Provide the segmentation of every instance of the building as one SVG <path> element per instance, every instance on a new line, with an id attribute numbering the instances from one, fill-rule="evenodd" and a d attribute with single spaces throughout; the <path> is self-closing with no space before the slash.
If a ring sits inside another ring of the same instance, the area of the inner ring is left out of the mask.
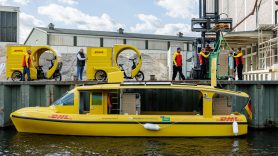
<path id="1" fill-rule="evenodd" d="M 278 6 L 278 1 L 272 0 L 219 0 L 219 11 L 223 17 L 233 18 L 233 25 L 234 29 L 233 32 L 225 34 L 225 38 L 230 46 L 236 48 L 241 47 L 243 50 L 245 60 L 245 64 L 243 70 L 244 80 L 278 80 L 278 71 L 277 40 Z M 208 9 L 213 9 L 213 0 L 207 0 L 208 5 Z"/>
<path id="2" fill-rule="evenodd" d="M 5 68 L 5 46 L 8 44 L 14 44 L 19 42 L 19 7 L 4 6 L 0 6 L 0 76 L 1 76 Z"/>
<path id="3" fill-rule="evenodd" d="M 138 48 L 143 55 L 143 70 L 149 79 L 149 75 L 155 74 L 160 79 L 168 79 L 172 68 L 169 64 L 169 60 L 173 57 L 167 53 L 169 51 L 173 52 L 175 48 L 180 47 L 184 50 L 184 54 L 189 57 L 192 57 L 192 45 L 195 39 L 196 38 L 190 37 L 185 37 L 179 32 L 177 36 L 159 35 L 148 34 L 130 33 L 125 33 L 121 27 L 118 32 L 98 31 L 87 30 L 67 29 L 55 28 L 52 23 L 47 27 L 37 27 L 33 28 L 31 32 L 27 38 L 24 44 L 29 45 L 48 45 L 57 50 L 58 52 L 66 54 L 77 53 L 80 48 L 93 47 L 113 47 L 114 44 L 129 44 L 133 45 Z M 184 72 L 187 72 L 189 78 L 190 73 L 189 70 L 192 67 L 189 65 L 184 68 Z M 152 61 L 157 61 L 161 68 L 151 70 L 156 62 Z M 161 72 L 165 74 L 163 76 L 159 76 Z M 161 69 L 164 71 L 158 71 Z"/>
<path id="4" fill-rule="evenodd" d="M 0 6 L 0 46 L 5 46 L 6 44 L 13 43 L 18 43 L 19 41 L 19 7 L 4 6 Z"/>

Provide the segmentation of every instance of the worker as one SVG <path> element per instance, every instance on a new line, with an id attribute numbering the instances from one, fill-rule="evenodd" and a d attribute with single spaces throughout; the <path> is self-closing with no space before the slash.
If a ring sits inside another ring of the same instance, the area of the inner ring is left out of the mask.
<path id="1" fill-rule="evenodd" d="M 27 53 L 24 54 L 22 64 L 23 69 L 23 73 L 21 79 L 21 81 L 25 81 L 25 74 L 27 74 L 28 79 L 26 80 L 31 81 L 30 74 L 31 58 L 31 50 L 27 50 Z"/>
<path id="2" fill-rule="evenodd" d="M 78 80 L 82 80 L 82 76 L 85 64 L 86 56 L 85 58 L 84 50 L 82 47 L 77 54 L 77 80 L 80 79 Z"/>
<path id="3" fill-rule="evenodd" d="M 199 59 L 201 68 L 200 78 L 203 79 L 205 79 L 207 72 L 206 74 L 207 65 L 207 61 L 208 63 L 207 58 L 209 57 L 210 53 L 207 53 L 209 52 L 205 49 L 207 48 L 202 48 L 202 49 L 199 55 Z"/>
<path id="4" fill-rule="evenodd" d="M 179 73 L 179 74 L 183 81 L 184 79 L 185 81 L 185 77 L 182 72 L 182 58 L 181 49 L 182 48 L 178 47 L 176 52 L 174 53 L 173 58 L 173 71 L 172 80 L 174 81 L 176 77 L 177 73 L 178 71 Z"/>
<path id="5" fill-rule="evenodd" d="M 243 66 L 244 62 L 243 54 L 241 48 L 242 47 L 238 48 L 238 50 L 233 56 L 235 59 L 237 72 L 238 78 L 238 80 L 243 80 L 242 75 Z"/>
<path id="6" fill-rule="evenodd" d="M 212 47 L 208 44 L 207 45 L 205 49 L 207 53 L 208 51 L 208 53 L 213 51 Z"/>

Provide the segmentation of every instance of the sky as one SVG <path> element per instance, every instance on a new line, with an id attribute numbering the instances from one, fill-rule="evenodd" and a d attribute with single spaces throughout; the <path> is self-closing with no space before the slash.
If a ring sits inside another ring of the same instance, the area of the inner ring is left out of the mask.
<path id="1" fill-rule="evenodd" d="M 120 28 L 124 28 L 124 32 L 133 33 L 153 34 L 172 35 L 177 35 L 178 32 L 182 32 L 186 36 L 197 36 L 196 33 L 191 32 L 191 18 L 198 17 L 198 0 L 0 0 L 0 5 L 14 6 L 20 7 L 20 43 L 23 43 L 33 27 L 47 27 L 49 23 L 53 23 L 56 28 L 83 29 L 86 30 L 111 31 L 116 31 Z"/>

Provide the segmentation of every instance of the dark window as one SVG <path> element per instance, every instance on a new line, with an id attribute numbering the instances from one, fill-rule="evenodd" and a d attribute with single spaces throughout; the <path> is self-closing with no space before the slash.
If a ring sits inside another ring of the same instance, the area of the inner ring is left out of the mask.
<path id="1" fill-rule="evenodd" d="M 123 39 L 123 43 L 126 44 L 127 43 L 126 39 Z"/>
<path id="2" fill-rule="evenodd" d="M 17 42 L 17 13 L 15 12 L 10 12 L 0 11 L 0 42 Z"/>
<path id="3" fill-rule="evenodd" d="M 73 43 L 74 41 L 73 45 L 76 46 L 77 46 L 77 36 L 73 36 Z"/>
<path id="4" fill-rule="evenodd" d="M 103 47 L 103 38 L 101 36 L 100 41 L 100 47 Z"/>
<path id="5" fill-rule="evenodd" d="M 148 49 L 148 40 L 145 40 L 145 49 Z"/>
<path id="6" fill-rule="evenodd" d="M 170 47 L 170 42 L 168 40 L 167 45 L 168 50 Z"/>

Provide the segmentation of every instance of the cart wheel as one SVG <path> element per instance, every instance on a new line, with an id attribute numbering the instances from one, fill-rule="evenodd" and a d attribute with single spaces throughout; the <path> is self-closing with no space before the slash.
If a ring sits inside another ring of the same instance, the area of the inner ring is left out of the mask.
<path id="1" fill-rule="evenodd" d="M 98 70 L 95 74 L 95 80 L 100 81 L 105 81 L 107 79 L 107 75 L 105 71 L 101 70 Z"/>
<path id="2" fill-rule="evenodd" d="M 22 76 L 22 73 L 19 71 L 14 71 L 12 74 L 11 79 L 14 81 L 20 81 Z"/>
<path id="3" fill-rule="evenodd" d="M 136 80 L 139 81 L 143 81 L 144 79 L 144 73 L 141 71 L 139 71 L 135 77 Z"/>
<path id="4" fill-rule="evenodd" d="M 61 81 L 62 80 L 62 76 L 61 73 L 56 73 L 55 78 L 54 76 L 55 81 Z"/>

